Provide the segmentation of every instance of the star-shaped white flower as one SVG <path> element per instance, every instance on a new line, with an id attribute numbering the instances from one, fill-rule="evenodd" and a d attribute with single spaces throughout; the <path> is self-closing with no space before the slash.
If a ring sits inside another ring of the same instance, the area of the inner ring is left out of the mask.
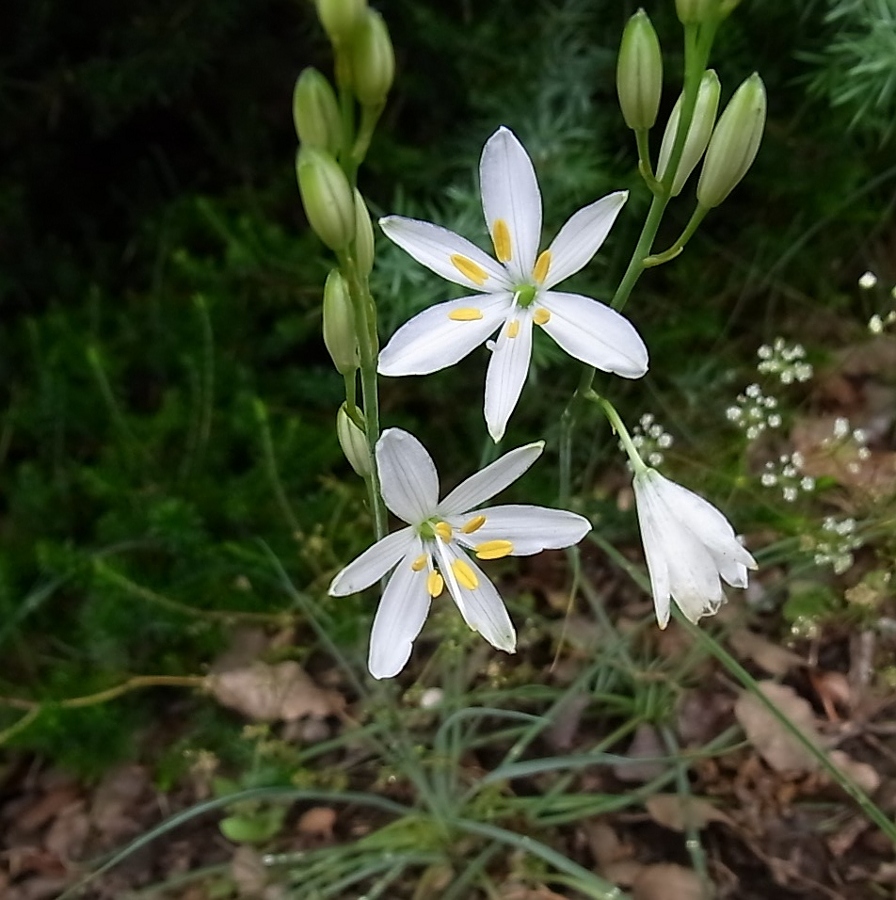
<path id="1" fill-rule="evenodd" d="M 724 598 L 721 580 L 734 587 L 747 588 L 747 570 L 758 567 L 751 554 L 740 544 L 730 523 L 720 511 L 695 493 L 668 479 L 652 468 L 644 467 L 637 471 L 633 483 L 638 516 L 659 627 L 665 628 L 670 618 L 670 598 L 674 600 L 686 618 L 695 623 L 703 616 L 716 613 Z"/>
<path id="2" fill-rule="evenodd" d="M 438 475 L 430 455 L 416 438 L 401 429 L 386 429 L 376 444 L 376 459 L 385 506 L 409 526 L 382 538 L 347 566 L 330 583 L 330 596 L 346 596 L 368 587 L 394 569 L 384 591 L 372 627 L 368 669 L 375 678 L 393 677 L 404 668 L 433 601 L 447 589 L 468 625 L 496 647 L 510 653 L 515 651 L 516 634 L 500 595 L 474 560 L 531 555 L 546 549 L 561 549 L 579 542 L 590 529 L 588 520 L 572 512 L 530 505 L 509 505 L 475 509 L 520 477 L 542 453 L 542 441 L 514 449 L 460 484 L 440 502 Z"/>
<path id="3" fill-rule="evenodd" d="M 379 373 L 386 376 L 423 375 L 453 365 L 498 331 L 486 378 L 484 411 L 489 432 L 495 441 L 500 440 L 523 388 L 531 357 L 533 324 L 542 327 L 568 354 L 595 368 L 630 378 L 642 377 L 648 368 L 648 351 L 634 327 L 619 313 L 591 298 L 553 290 L 557 284 L 582 269 L 601 246 L 627 198 L 627 191 L 616 192 L 579 210 L 566 222 L 548 249 L 538 254 L 542 225 L 542 201 L 532 161 L 513 133 L 503 126 L 487 141 L 481 157 L 480 177 L 483 208 L 497 262 L 465 238 L 434 224 L 393 215 L 379 221 L 386 235 L 423 265 L 447 279 L 480 293 L 432 306 L 402 325 L 379 355 Z"/>

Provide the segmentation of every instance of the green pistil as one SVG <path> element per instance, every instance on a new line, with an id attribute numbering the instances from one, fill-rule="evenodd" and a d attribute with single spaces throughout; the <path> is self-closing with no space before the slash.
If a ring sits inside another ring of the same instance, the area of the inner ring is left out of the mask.
<path id="1" fill-rule="evenodd" d="M 518 306 L 523 309 L 528 308 L 534 302 L 537 292 L 537 288 L 532 285 L 526 284 L 516 287 L 515 292 Z"/>
<path id="2" fill-rule="evenodd" d="M 435 519 L 431 519 L 424 522 L 419 526 L 418 531 L 419 536 L 426 540 L 435 540 L 436 534 L 435 529 L 435 525 L 439 520 Z"/>

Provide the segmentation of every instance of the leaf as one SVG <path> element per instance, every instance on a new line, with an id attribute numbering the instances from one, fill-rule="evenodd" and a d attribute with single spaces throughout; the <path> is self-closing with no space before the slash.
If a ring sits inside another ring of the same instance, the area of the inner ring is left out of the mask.
<path id="1" fill-rule="evenodd" d="M 729 638 L 729 643 L 739 656 L 743 659 L 750 660 L 772 675 L 783 676 L 793 668 L 804 665 L 804 661 L 800 656 L 785 648 L 745 628 L 734 631 Z"/>
<path id="2" fill-rule="evenodd" d="M 644 867 L 632 885 L 632 900 L 704 900 L 704 892 L 700 879 L 693 871 L 674 864 L 657 864 Z"/>
<path id="3" fill-rule="evenodd" d="M 308 716 L 322 718 L 340 713 L 344 707 L 344 698 L 335 692 L 319 688 L 297 662 L 291 660 L 272 665 L 261 662 L 208 676 L 208 689 L 218 702 L 241 713 L 249 719 L 266 722 L 279 720 L 292 721 Z"/>
<path id="4" fill-rule="evenodd" d="M 802 774 L 817 770 L 819 763 L 815 756 L 797 740 L 752 692 L 743 692 L 735 703 L 735 715 L 750 742 L 768 765 L 776 771 Z M 815 716 L 809 703 L 797 695 L 792 688 L 770 681 L 760 682 L 757 688 L 815 745 L 821 748 L 821 737 L 817 729 Z"/>
<path id="5" fill-rule="evenodd" d="M 652 795 L 644 804 L 651 817 L 657 824 L 675 831 L 684 832 L 690 827 L 701 829 L 711 822 L 720 822 L 731 825 L 731 820 L 725 813 L 718 809 L 707 799 L 667 793 Z"/>

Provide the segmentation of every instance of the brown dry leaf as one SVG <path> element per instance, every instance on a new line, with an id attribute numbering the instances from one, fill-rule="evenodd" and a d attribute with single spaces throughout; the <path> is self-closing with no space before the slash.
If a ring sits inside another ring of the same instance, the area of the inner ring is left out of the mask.
<path id="1" fill-rule="evenodd" d="M 47 830 L 44 840 L 44 847 L 62 860 L 70 861 L 82 858 L 90 830 L 90 821 L 86 809 L 87 805 L 85 799 L 78 799 L 60 812 Z"/>
<path id="2" fill-rule="evenodd" d="M 621 781 L 631 783 L 644 783 L 664 773 L 668 766 L 658 758 L 666 756 L 666 751 L 655 728 L 645 723 L 638 726 L 631 744 L 625 755 L 632 762 L 613 765 L 613 774 Z"/>
<path id="3" fill-rule="evenodd" d="M 267 883 L 268 871 L 259 853 L 254 849 L 246 845 L 240 845 L 235 849 L 231 862 L 230 869 L 231 875 L 241 897 L 248 898 L 256 898 L 261 895 Z"/>
<path id="4" fill-rule="evenodd" d="M 743 691 L 735 704 L 735 715 L 750 742 L 770 767 L 778 772 L 807 773 L 818 769 L 818 761 L 778 720 L 752 692 Z M 821 737 L 817 730 L 815 716 L 809 703 L 797 695 L 792 688 L 771 681 L 759 682 L 758 688 L 816 746 L 821 746 Z"/>
<path id="5" fill-rule="evenodd" d="M 603 870 L 607 866 L 620 860 L 628 858 L 633 854 L 631 848 L 621 842 L 615 830 L 606 821 L 599 820 L 582 823 L 588 845 L 599 869 Z"/>
<path id="6" fill-rule="evenodd" d="M 299 833 L 305 835 L 314 837 L 331 838 L 333 834 L 333 829 L 337 819 L 337 814 L 334 809 L 327 807 L 312 807 L 301 815 L 296 826 Z"/>
<path id="7" fill-rule="evenodd" d="M 704 892 L 700 879 L 693 871 L 674 864 L 657 864 L 647 866 L 639 873 L 632 886 L 633 900 L 703 900 Z"/>
<path id="8" fill-rule="evenodd" d="M 336 692 L 319 688 L 297 662 L 290 660 L 273 665 L 261 662 L 255 662 L 247 666 L 211 675 L 207 680 L 208 689 L 220 704 L 236 710 L 253 721 L 269 722 L 278 720 L 293 721 L 306 716 L 321 718 L 340 713 L 345 705 L 344 698 Z"/>
<path id="9" fill-rule="evenodd" d="M 732 632 L 729 638 L 730 645 L 741 658 L 749 660 L 755 663 L 771 675 L 781 676 L 787 674 L 792 668 L 804 665 L 804 661 L 800 656 L 785 648 L 745 628 Z"/>
<path id="10" fill-rule="evenodd" d="M 136 816 L 139 798 L 150 788 L 149 776 L 145 767 L 138 765 L 126 765 L 107 773 L 100 782 L 94 794 L 89 813 L 92 826 L 105 837 L 119 840 L 137 833 L 143 829 L 143 824 L 138 821 Z"/>
<path id="11" fill-rule="evenodd" d="M 644 803 L 648 813 L 657 824 L 675 831 L 684 832 L 690 827 L 701 829 L 711 822 L 721 822 L 729 825 L 733 824 L 730 818 L 706 799 L 698 797 L 692 797 L 669 793 L 653 795 Z"/>
<path id="12" fill-rule="evenodd" d="M 874 794 L 881 785 L 881 778 L 877 771 L 872 765 L 856 760 L 843 751 L 839 750 L 832 750 L 829 755 L 831 762 L 842 772 L 851 779 L 868 794 Z"/>

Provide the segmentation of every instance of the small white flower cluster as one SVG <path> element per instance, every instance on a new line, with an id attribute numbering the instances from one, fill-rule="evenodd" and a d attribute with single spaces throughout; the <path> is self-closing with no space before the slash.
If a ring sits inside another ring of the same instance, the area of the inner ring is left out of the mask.
<path id="1" fill-rule="evenodd" d="M 774 396 L 764 395 L 759 385 L 754 383 L 748 386 L 743 393 L 737 396 L 735 404 L 726 410 L 726 418 L 744 431 L 748 440 L 756 440 L 760 434 L 768 428 L 779 428 L 782 423 L 781 414 L 777 412 L 778 402 Z"/>
<path id="2" fill-rule="evenodd" d="M 831 515 L 824 519 L 822 526 L 824 536 L 816 539 L 814 551 L 814 563 L 819 566 L 830 565 L 836 574 L 843 574 L 853 565 L 854 559 L 853 552 L 862 546 L 863 541 L 856 533 L 856 520 L 850 517 L 839 520 Z"/>
<path id="3" fill-rule="evenodd" d="M 847 464 L 847 470 L 854 475 L 860 471 L 860 463 L 870 458 L 871 452 L 867 444 L 868 438 L 865 430 L 858 428 L 853 429 L 847 417 L 837 417 L 834 422 L 832 435 L 824 439 L 821 444 L 821 448 L 832 449 L 837 446 L 841 446 L 851 440 L 856 446 L 856 459 Z"/>
<path id="4" fill-rule="evenodd" d="M 869 290 L 873 288 L 877 285 L 878 281 L 876 274 L 870 271 L 866 271 L 859 277 L 858 282 L 859 287 L 864 290 Z"/>
<path id="5" fill-rule="evenodd" d="M 878 314 L 872 315 L 868 322 L 867 328 L 872 334 L 879 335 L 889 326 L 896 322 L 896 310 L 892 310 L 884 315 Z M 867 291 L 877 286 L 878 282 L 878 278 L 876 274 L 870 271 L 866 271 L 858 280 L 859 287 L 863 290 Z M 896 301 L 896 284 L 890 289 L 890 296 Z"/>
<path id="6" fill-rule="evenodd" d="M 805 361 L 805 348 L 799 343 L 788 345 L 782 337 L 777 337 L 771 345 L 763 345 L 758 349 L 757 354 L 760 360 L 757 367 L 758 373 L 777 375 L 781 383 L 787 385 L 797 382 L 806 382 L 813 376 L 813 368 L 811 364 Z"/>
<path id="7" fill-rule="evenodd" d="M 665 459 L 663 451 L 672 446 L 674 440 L 671 434 L 665 431 L 662 425 L 658 423 L 652 413 L 645 413 L 640 418 L 636 426 L 632 429 L 631 440 L 641 456 L 650 467 L 659 467 Z M 620 450 L 624 448 L 620 441 Z"/>
<path id="8" fill-rule="evenodd" d="M 760 482 L 766 488 L 779 487 L 786 502 L 795 502 L 800 492 L 812 492 L 815 487 L 815 481 L 813 477 L 801 474 L 804 461 L 801 453 L 795 451 L 791 454 L 782 454 L 777 461 L 769 461 L 765 463 L 764 469 L 760 477 Z"/>

